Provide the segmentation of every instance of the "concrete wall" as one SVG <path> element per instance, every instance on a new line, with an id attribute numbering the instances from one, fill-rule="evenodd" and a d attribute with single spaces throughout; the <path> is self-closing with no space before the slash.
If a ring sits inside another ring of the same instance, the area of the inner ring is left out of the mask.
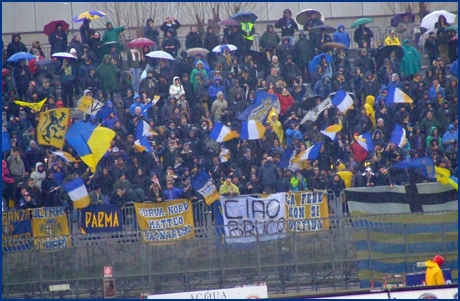
<path id="1" fill-rule="evenodd" d="M 2 38 L 6 45 L 11 41 L 11 33 L 21 32 L 23 43 L 30 45 L 32 41 L 38 40 L 42 43 L 47 43 L 47 36 L 41 33 L 45 24 L 52 20 L 64 20 L 70 24 L 72 29 L 78 30 L 81 23 L 71 24 L 72 17 L 83 11 L 106 7 L 111 2 L 2 2 Z M 398 5 L 391 2 L 265 2 L 261 2 L 258 13 L 260 24 L 256 26 L 256 32 L 261 34 L 265 31 L 266 21 L 273 22 L 280 18 L 284 9 L 289 8 L 295 14 L 304 9 L 310 8 L 320 10 L 325 18 L 325 23 L 334 27 L 342 23 L 348 28 L 356 18 L 365 17 L 373 17 L 375 22 L 369 26 L 379 27 L 382 34 L 390 23 L 391 18 L 398 9 Z M 442 9 L 458 13 L 458 2 L 431 2 L 432 10 Z M 172 3 L 165 3 L 165 8 L 161 15 L 165 14 L 172 15 L 175 10 Z M 93 28 L 103 28 L 105 23 L 99 19 L 93 22 Z M 186 35 L 188 31 L 188 26 L 183 26 L 178 34 Z M 126 38 L 137 37 L 134 30 L 125 34 Z M 163 19 L 159 16 L 155 23 L 160 24 Z M 181 20 L 181 15 L 176 15 L 177 20 Z M 416 24 L 421 21 L 416 17 Z"/>

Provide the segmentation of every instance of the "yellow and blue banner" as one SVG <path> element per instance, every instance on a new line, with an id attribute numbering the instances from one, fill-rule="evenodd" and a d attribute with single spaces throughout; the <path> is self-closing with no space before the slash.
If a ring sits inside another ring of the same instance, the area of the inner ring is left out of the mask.
<path id="1" fill-rule="evenodd" d="M 455 177 L 451 177 L 451 174 L 449 170 L 445 168 L 435 166 L 435 176 L 438 182 L 439 182 L 443 185 L 449 185 L 458 191 L 458 179 Z"/>
<path id="2" fill-rule="evenodd" d="M 248 120 L 243 122 L 240 135 L 240 140 L 256 140 L 262 138 L 262 137 L 265 133 L 265 128 L 263 124 L 258 121 L 254 120 Z"/>
<path id="3" fill-rule="evenodd" d="M 166 202 L 156 203 L 155 204 L 135 203 L 134 206 L 139 227 L 142 232 L 142 238 L 143 242 L 154 243 L 164 243 L 187 239 L 191 239 L 195 236 L 194 229 L 193 210 L 191 201 L 186 199 L 179 199 Z"/>
<path id="4" fill-rule="evenodd" d="M 53 146 L 57 148 L 62 149 L 64 145 L 66 132 L 67 132 L 70 118 L 70 108 L 60 108 L 46 111 L 39 114 L 39 122 L 37 128 L 37 141 L 40 145 Z"/>
<path id="5" fill-rule="evenodd" d="M 234 139 L 239 137 L 239 134 L 234 131 L 233 131 L 228 127 L 224 125 L 220 122 L 216 121 L 213 126 L 213 130 L 209 133 L 209 137 L 210 139 L 220 143 L 220 142 L 224 142 L 229 140 Z"/>
<path id="6" fill-rule="evenodd" d="M 37 249 L 48 249 L 46 250 L 54 249 L 71 247 L 72 244 L 69 229 L 67 216 L 64 207 L 45 207 L 41 208 L 31 209 L 32 223 L 32 229 L 35 245 Z"/>
<path id="7" fill-rule="evenodd" d="M 96 115 L 99 110 L 104 106 L 104 103 L 98 100 L 88 96 L 84 96 L 79 100 L 77 109 L 81 111 L 84 113 L 91 115 Z"/>
<path id="8" fill-rule="evenodd" d="M 73 202 L 73 206 L 75 209 L 79 209 L 87 207 L 89 205 L 90 201 L 88 193 L 83 181 L 79 176 L 63 185 L 64 190 L 66 191 L 70 198 Z"/>
<path id="9" fill-rule="evenodd" d="M 51 153 L 61 158 L 67 162 L 75 162 L 80 161 L 78 160 L 70 154 L 64 151 L 51 151 Z"/>
<path id="10" fill-rule="evenodd" d="M 81 233 L 84 234 L 102 233 L 111 232 L 119 232 L 123 231 L 123 214 L 121 210 L 118 206 L 111 204 L 93 204 L 81 210 L 81 218 L 80 222 L 81 228 Z"/>
<path id="11" fill-rule="evenodd" d="M 316 144 L 312 146 L 306 150 L 300 153 L 299 152 L 298 158 L 299 156 L 300 160 L 316 160 L 322 146 L 322 143 L 316 143 Z"/>
<path id="12" fill-rule="evenodd" d="M 257 91 L 254 102 L 249 106 L 241 113 L 236 118 L 241 121 L 250 120 L 255 120 L 263 124 L 264 124 L 270 111 L 273 107 L 279 114 L 280 106 L 278 98 L 276 95 L 261 91 Z"/>
<path id="13" fill-rule="evenodd" d="M 203 170 L 194 178 L 191 184 L 194 189 L 200 193 L 203 197 L 205 201 L 205 202 L 208 206 L 219 199 L 220 195 L 212 179 L 207 172 Z"/>
<path id="14" fill-rule="evenodd" d="M 66 137 L 67 142 L 74 148 L 84 163 L 90 167 L 92 172 L 95 172 L 97 164 L 109 148 L 112 140 L 115 136 L 115 132 L 109 128 L 103 127 L 98 127 L 90 123 L 86 123 L 79 120 L 71 126 L 67 132 Z"/>
<path id="15" fill-rule="evenodd" d="M 301 192 L 285 193 L 286 203 L 286 212 L 287 228 L 288 232 L 312 232 L 325 230 L 329 230 L 329 221 L 328 196 L 326 191 L 312 192 L 314 191 Z"/>
<path id="16" fill-rule="evenodd" d="M 10 210 L 10 211 L 2 213 L 2 225 L 3 229 L 2 240 L 2 250 L 5 252 L 11 252 L 18 251 L 27 250 L 31 248 L 33 244 L 32 235 L 31 216 L 29 210 Z"/>
<path id="17" fill-rule="evenodd" d="M 137 125 L 136 134 L 136 139 L 140 139 L 141 137 L 156 136 L 158 135 L 150 126 L 148 123 L 143 120 L 140 120 Z"/>

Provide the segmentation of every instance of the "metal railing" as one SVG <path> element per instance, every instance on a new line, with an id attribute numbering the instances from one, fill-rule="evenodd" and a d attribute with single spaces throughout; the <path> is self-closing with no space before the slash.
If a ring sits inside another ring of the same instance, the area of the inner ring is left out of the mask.
<path id="1" fill-rule="evenodd" d="M 267 235 L 259 235 L 255 243 L 241 244 L 227 244 L 223 237 L 205 237 L 198 239 L 184 240 L 168 244 L 147 244 L 140 241 L 141 231 L 106 235 L 72 236 L 73 246 L 68 248 L 49 251 L 41 250 L 31 250 L 3 253 L 2 260 L 3 298 L 49 298 L 53 295 L 48 290 L 49 285 L 69 284 L 72 291 L 60 298 L 100 298 L 102 294 L 101 281 L 103 277 L 103 266 L 112 266 L 116 284 L 117 298 L 137 298 L 143 293 L 166 293 L 234 287 L 238 285 L 261 283 L 266 283 L 270 294 L 329 292 L 358 289 L 360 285 L 358 260 L 355 237 L 358 230 L 350 222 L 350 218 L 340 218 L 341 227 L 332 228 L 327 231 L 320 231 L 305 233 L 288 233 L 282 238 L 266 241 Z M 384 260 L 388 262 L 401 261 L 406 263 L 406 273 L 413 272 L 411 263 L 418 260 L 420 255 L 410 253 L 408 235 L 404 235 L 405 252 L 401 254 L 388 254 L 383 258 L 371 251 L 370 245 L 365 261 Z M 452 228 L 453 223 L 441 222 L 442 232 L 435 242 L 440 254 L 446 256 L 443 252 L 448 244 L 444 238 L 451 234 L 447 229 Z M 405 233 L 406 227 L 386 224 L 385 229 L 396 227 Z M 457 260 L 459 252 L 447 254 L 449 260 Z M 366 225 L 358 229 L 368 231 L 379 226 Z M 355 224 L 361 219 L 365 220 L 369 217 L 352 217 Z M 385 216 L 379 216 L 380 220 L 385 220 Z"/>

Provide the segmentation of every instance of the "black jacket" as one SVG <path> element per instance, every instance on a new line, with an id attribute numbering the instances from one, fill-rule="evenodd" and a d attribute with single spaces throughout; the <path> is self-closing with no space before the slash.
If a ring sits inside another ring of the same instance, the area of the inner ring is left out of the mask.
<path id="1" fill-rule="evenodd" d="M 286 19 L 288 18 L 282 17 L 284 18 L 281 18 L 275 23 L 274 27 L 277 28 L 281 29 L 281 35 L 282 37 L 289 36 L 293 36 L 295 31 L 298 31 L 298 27 L 296 21 L 292 18 Z M 289 20 L 289 24 L 288 26 L 288 22 Z"/>
<path id="2" fill-rule="evenodd" d="M 186 37 L 186 49 L 188 49 L 200 47 L 200 48 L 203 47 L 203 41 L 199 33 L 198 32 L 192 33 L 194 32 L 189 32 Z"/>
<path id="3" fill-rule="evenodd" d="M 12 37 L 12 42 L 8 44 L 7 49 L 7 54 L 8 58 L 13 55 L 19 52 L 27 52 L 27 49 L 25 45 L 20 40 L 21 40 L 21 36 L 18 34 L 13 34 Z M 18 43 L 14 42 L 15 37 L 16 37 L 19 36 L 19 41 Z"/>

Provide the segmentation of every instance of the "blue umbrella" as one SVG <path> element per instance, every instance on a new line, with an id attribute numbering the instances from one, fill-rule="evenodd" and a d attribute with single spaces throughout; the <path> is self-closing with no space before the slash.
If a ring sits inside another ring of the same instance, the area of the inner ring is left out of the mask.
<path id="1" fill-rule="evenodd" d="M 81 22 L 87 19 L 91 20 L 98 19 L 107 15 L 107 14 L 104 13 L 99 11 L 87 11 L 78 15 L 73 18 L 72 22 L 76 23 L 77 22 Z"/>
<path id="2" fill-rule="evenodd" d="M 407 13 L 402 13 L 398 14 L 394 17 L 391 20 L 391 26 L 393 27 L 397 27 L 400 22 L 403 21 L 404 17 L 407 16 L 409 17 L 409 22 L 414 23 L 415 19 L 415 15 L 405 12 Z"/>
<path id="3" fill-rule="evenodd" d="M 7 61 L 10 62 L 18 62 L 22 60 L 28 60 L 28 61 L 36 58 L 35 56 L 27 52 L 18 52 L 10 57 Z"/>
<path id="4" fill-rule="evenodd" d="M 331 64 L 332 62 L 332 58 L 329 54 L 323 53 L 314 57 L 309 63 L 308 68 L 310 73 L 315 73 L 316 71 L 316 66 L 320 63 L 321 59 L 322 56 L 326 57 L 327 62 Z"/>
<path id="5" fill-rule="evenodd" d="M 245 11 L 247 12 L 239 12 L 231 16 L 230 19 L 236 20 L 240 22 L 242 22 L 244 18 L 244 17 L 248 17 L 250 23 L 254 23 L 258 18 L 254 13 Z"/>

